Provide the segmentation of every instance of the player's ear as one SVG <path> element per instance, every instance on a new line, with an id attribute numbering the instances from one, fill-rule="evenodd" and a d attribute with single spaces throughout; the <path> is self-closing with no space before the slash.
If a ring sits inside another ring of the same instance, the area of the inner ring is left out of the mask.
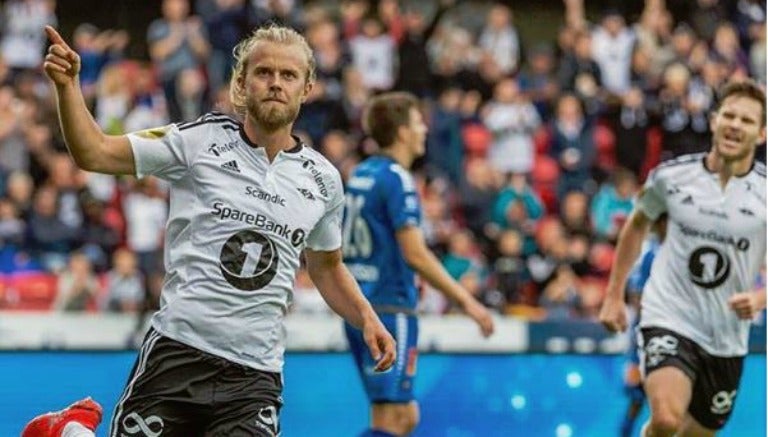
<path id="1" fill-rule="evenodd" d="M 710 111 L 708 116 L 709 120 L 709 128 L 710 132 L 714 132 L 715 128 L 715 120 L 717 116 L 719 110 L 715 109 L 711 111 Z"/>
<path id="2" fill-rule="evenodd" d="M 307 80 L 305 84 L 303 92 L 301 98 L 301 103 L 305 103 L 307 99 L 309 94 L 314 86 L 314 82 L 310 80 Z"/>

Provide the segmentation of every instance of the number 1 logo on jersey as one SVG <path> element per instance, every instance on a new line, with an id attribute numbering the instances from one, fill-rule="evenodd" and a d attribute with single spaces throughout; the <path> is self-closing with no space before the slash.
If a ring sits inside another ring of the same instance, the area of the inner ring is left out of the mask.
<path id="1" fill-rule="evenodd" d="M 730 274 L 730 262 L 727 256 L 715 248 L 708 246 L 703 246 L 696 249 L 690 256 L 688 265 L 690 278 L 693 283 L 701 287 L 709 289 L 715 288 L 723 284 Z"/>
<path id="2" fill-rule="evenodd" d="M 223 246 L 220 255 L 220 270 L 226 281 L 236 288 L 246 291 L 253 291 L 263 288 L 273 279 L 276 274 L 279 258 L 274 242 L 262 233 L 252 230 L 243 230 L 230 237 Z"/>

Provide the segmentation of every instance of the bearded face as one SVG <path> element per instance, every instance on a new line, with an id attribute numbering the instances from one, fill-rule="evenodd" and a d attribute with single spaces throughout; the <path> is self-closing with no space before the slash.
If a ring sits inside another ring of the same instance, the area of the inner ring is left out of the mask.
<path id="1" fill-rule="evenodd" d="M 260 99 L 250 93 L 246 98 L 247 110 L 256 123 L 268 131 L 273 131 L 290 124 L 294 122 L 298 116 L 300 105 L 300 101 L 286 101 L 274 96 L 266 99 Z"/>
<path id="2" fill-rule="evenodd" d="M 299 47 L 292 45 L 288 45 L 263 41 L 254 47 L 243 81 L 247 114 L 257 125 L 268 131 L 273 131 L 292 124 L 298 116 L 301 105 L 305 100 L 312 86 L 307 80 L 308 63 L 305 55 Z"/>

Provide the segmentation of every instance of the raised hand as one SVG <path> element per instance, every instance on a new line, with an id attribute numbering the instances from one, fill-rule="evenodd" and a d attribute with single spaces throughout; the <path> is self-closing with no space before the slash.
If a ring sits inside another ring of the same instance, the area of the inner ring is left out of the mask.
<path id="1" fill-rule="evenodd" d="M 46 26 L 45 31 L 48 38 L 52 43 L 48 50 L 43 66 L 46 75 L 53 81 L 56 86 L 65 86 L 75 84 L 81 68 L 81 61 L 79 55 L 68 45 L 57 31 L 52 26 Z"/>

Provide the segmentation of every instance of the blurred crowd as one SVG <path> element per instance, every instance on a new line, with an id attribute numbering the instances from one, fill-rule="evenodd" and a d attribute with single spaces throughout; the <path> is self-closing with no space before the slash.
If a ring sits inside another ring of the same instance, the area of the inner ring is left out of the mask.
<path id="1" fill-rule="evenodd" d="M 407 90 L 421 98 L 429 127 L 427 153 L 414 168 L 421 193 L 425 236 L 450 273 L 496 312 L 538 319 L 594 319 L 599 308 L 618 232 L 647 173 L 659 160 L 709 149 L 708 112 L 716 103 L 715 91 L 724 81 L 750 77 L 766 83 L 765 3 L 758 0 L 692 0 L 686 19 L 675 19 L 664 0 L 645 0 L 641 13 L 632 16 L 610 8 L 589 19 L 583 0 L 563 0 L 560 28 L 553 27 L 549 40 L 524 41 L 516 23 L 526 19 L 505 3 L 454 1 L 343 0 L 336 2 L 288 0 L 161 0 L 157 17 L 147 19 L 145 59 L 126 57 L 130 37 L 126 29 L 102 29 L 91 23 L 78 24 L 72 35 L 63 35 L 82 57 L 81 85 L 97 122 L 106 132 L 117 134 L 195 118 L 210 110 L 232 112 L 227 100 L 233 46 L 255 27 L 273 20 L 301 29 L 315 52 L 319 78 L 294 127 L 306 143 L 321 151 L 346 177 L 356 163 L 377 151 L 377 145 L 364 137 L 360 122 L 361 109 L 372 95 L 387 90 Z M 42 27 L 57 24 L 55 0 L 5 0 L 0 19 L 0 272 L 3 278 L 0 308 L 23 308 L 24 295 L 13 285 L 26 274 L 56 278 L 43 310 L 141 312 L 157 307 L 163 272 L 162 258 L 168 187 L 164 181 L 92 174 L 75 168 L 58 130 L 53 91 L 40 71 L 46 43 Z M 294 312 L 329 312 L 304 270 L 297 276 Z M 456 309 L 438 293 L 424 285 L 420 311 L 446 314 Z"/>

